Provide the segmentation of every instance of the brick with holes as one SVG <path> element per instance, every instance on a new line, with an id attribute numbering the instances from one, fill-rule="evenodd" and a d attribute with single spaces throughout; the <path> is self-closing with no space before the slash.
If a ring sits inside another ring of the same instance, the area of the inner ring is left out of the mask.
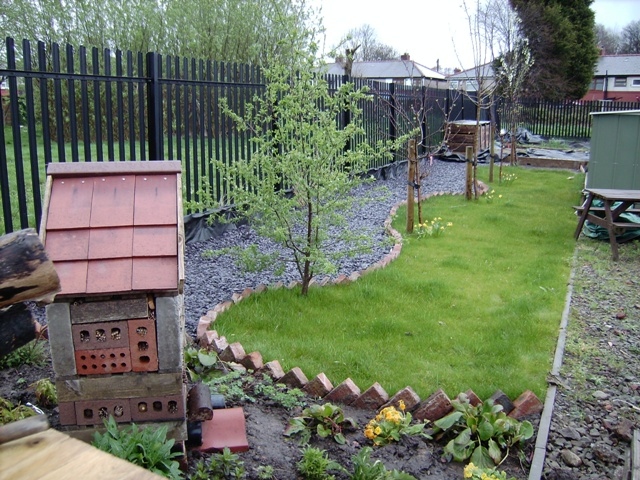
<path id="1" fill-rule="evenodd" d="M 131 372 L 131 357 L 129 347 L 125 348 L 117 348 L 98 350 L 79 350 L 75 352 L 76 368 L 79 375 L 95 375 Z"/>
<path id="2" fill-rule="evenodd" d="M 113 399 L 111 400 L 101 400 L 79 401 L 75 402 L 76 416 L 77 425 L 101 425 L 111 414 L 117 423 L 122 423 L 131 422 L 131 415 L 129 399 Z"/>
<path id="3" fill-rule="evenodd" d="M 82 350 L 101 349 L 129 347 L 129 342 L 127 326 L 127 321 L 113 321 L 111 322 L 101 322 L 89 324 L 80 324 L 71 326 L 74 346 L 76 350 Z"/>
<path id="4" fill-rule="evenodd" d="M 158 355 L 155 322 L 153 319 L 145 318 L 147 319 L 136 319 L 128 321 L 129 329 L 129 341 L 131 356 L 132 371 L 137 372 L 152 372 L 158 370 Z"/>
<path id="5" fill-rule="evenodd" d="M 129 399 L 132 421 L 137 422 L 181 419 L 185 418 L 185 392 L 179 394 L 164 396 L 155 396 Z"/>

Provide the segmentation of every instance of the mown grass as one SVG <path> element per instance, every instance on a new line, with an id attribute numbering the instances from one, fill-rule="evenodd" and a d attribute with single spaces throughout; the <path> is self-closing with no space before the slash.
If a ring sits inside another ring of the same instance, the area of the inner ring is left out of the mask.
<path id="1" fill-rule="evenodd" d="M 574 242 L 572 235 L 577 221 L 570 206 L 576 203 L 585 178 L 568 172 L 511 168 L 507 171 L 518 176 L 510 185 L 494 183 L 493 200 L 466 201 L 463 196 L 441 196 L 429 198 L 423 205 L 424 219 L 439 217 L 454 224 L 441 237 L 406 237 L 400 257 L 388 267 L 365 276 L 353 284 L 313 288 L 306 299 L 296 291 L 280 289 L 253 296 L 218 317 L 213 327 L 230 340 L 241 342 L 246 351 L 260 351 L 266 361 L 277 359 L 286 370 L 298 365 L 310 379 L 322 371 L 337 385 L 349 376 L 363 390 L 377 381 L 391 394 L 409 384 L 422 398 L 441 388 L 451 396 L 471 388 L 482 397 L 488 397 L 498 388 L 513 397 L 530 388 L 539 396 L 544 396 L 546 374 L 550 369 L 566 293 Z M 404 230 L 405 210 L 401 208 L 393 224 L 398 231 Z M 481 167 L 481 178 L 489 173 Z"/>

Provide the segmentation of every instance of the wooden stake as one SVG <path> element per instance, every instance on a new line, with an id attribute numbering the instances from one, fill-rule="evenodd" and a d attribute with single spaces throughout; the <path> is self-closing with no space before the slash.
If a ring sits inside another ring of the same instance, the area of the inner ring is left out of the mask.
<path id="1" fill-rule="evenodd" d="M 408 152 L 409 157 L 408 164 L 408 177 L 407 200 L 407 217 L 406 230 L 408 234 L 413 233 L 414 225 L 414 186 L 416 167 L 417 160 L 416 149 L 416 143 L 415 139 L 409 139 Z"/>
<path id="2" fill-rule="evenodd" d="M 467 146 L 465 155 L 466 159 L 466 182 L 465 195 L 467 200 L 471 200 L 473 196 L 473 190 L 472 186 L 473 180 L 473 160 L 474 150 L 472 146 Z"/>

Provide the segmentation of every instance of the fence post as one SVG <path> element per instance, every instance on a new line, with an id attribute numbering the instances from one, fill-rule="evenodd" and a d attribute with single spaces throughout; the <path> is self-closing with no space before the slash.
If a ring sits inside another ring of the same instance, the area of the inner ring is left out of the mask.
<path id="1" fill-rule="evenodd" d="M 343 131 L 351 122 L 351 114 L 350 110 L 345 108 L 341 113 L 341 121 Z M 342 75 L 342 85 L 349 83 L 350 79 L 349 75 Z M 345 144 L 344 151 L 346 152 L 351 149 L 351 142 L 349 138 Z"/>
<path id="2" fill-rule="evenodd" d="M 414 189 L 416 172 L 417 161 L 416 140 L 411 138 L 408 143 L 408 165 L 407 198 L 407 207 L 406 232 L 409 234 L 413 233 L 414 227 L 414 197 L 415 193 Z"/>
<path id="3" fill-rule="evenodd" d="M 390 106 L 389 119 L 389 140 L 393 142 L 397 139 L 396 109 L 395 84 L 390 82 L 389 87 L 389 95 L 390 93 L 389 102 Z M 397 160 L 396 156 L 398 152 L 394 152 L 394 161 Z"/>
<path id="4" fill-rule="evenodd" d="M 159 75 L 158 54 L 154 52 L 147 52 L 147 87 L 148 129 L 147 127 L 149 158 L 151 160 L 164 160 L 162 140 L 162 94 L 159 82 Z"/>

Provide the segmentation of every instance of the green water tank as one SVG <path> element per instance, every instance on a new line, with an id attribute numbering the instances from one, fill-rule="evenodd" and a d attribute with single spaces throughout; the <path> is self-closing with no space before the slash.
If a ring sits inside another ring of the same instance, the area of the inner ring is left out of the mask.
<path id="1" fill-rule="evenodd" d="M 628 111 L 606 112 L 597 112 L 591 114 L 593 119 L 590 157 L 586 184 L 587 188 L 627 189 L 640 190 L 640 110 L 630 110 Z"/>

